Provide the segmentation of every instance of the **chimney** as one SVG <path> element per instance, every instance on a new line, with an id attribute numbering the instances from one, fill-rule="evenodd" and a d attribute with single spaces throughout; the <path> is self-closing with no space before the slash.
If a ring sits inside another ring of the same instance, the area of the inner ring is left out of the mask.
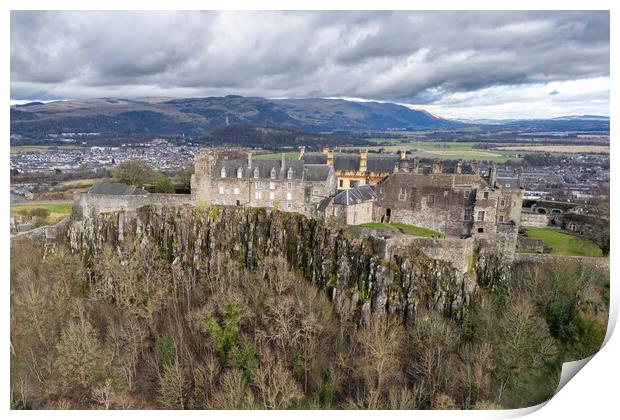
<path id="1" fill-rule="evenodd" d="M 359 170 L 361 172 L 366 172 L 367 170 L 367 164 L 368 150 L 364 149 L 360 151 L 360 155 Z"/>
<path id="2" fill-rule="evenodd" d="M 441 161 L 435 160 L 432 165 L 432 171 L 430 171 L 434 174 L 438 174 L 442 173 L 443 167 L 441 166 L 443 166 Z"/>
<path id="3" fill-rule="evenodd" d="M 326 151 L 327 157 L 327 165 L 333 167 L 333 150 L 326 148 L 328 150 Z M 325 150 L 324 148 L 324 152 L 325 154 Z"/>
<path id="4" fill-rule="evenodd" d="M 455 170 L 455 174 L 461 174 L 462 172 L 462 161 L 460 160 L 459 159 L 456 163 Z"/>
<path id="5" fill-rule="evenodd" d="M 252 168 L 252 153 L 250 152 L 248 152 L 248 168 Z"/>
<path id="6" fill-rule="evenodd" d="M 285 154 L 283 152 L 281 155 L 281 171 L 283 171 L 284 172 L 286 168 Z"/>
<path id="7" fill-rule="evenodd" d="M 479 169 L 477 165 L 472 161 L 470 163 L 471 171 L 473 174 L 478 175 L 479 175 Z"/>
<path id="8" fill-rule="evenodd" d="M 406 158 L 406 150 L 400 150 L 400 160 L 405 160 Z"/>
<path id="9" fill-rule="evenodd" d="M 488 177 L 488 182 L 491 188 L 495 188 L 496 184 L 496 174 L 497 170 L 495 165 L 494 164 L 491 168 L 490 166 Z"/>
<path id="10" fill-rule="evenodd" d="M 299 160 L 303 160 L 303 159 L 305 152 L 305 146 L 301 146 L 299 156 Z"/>

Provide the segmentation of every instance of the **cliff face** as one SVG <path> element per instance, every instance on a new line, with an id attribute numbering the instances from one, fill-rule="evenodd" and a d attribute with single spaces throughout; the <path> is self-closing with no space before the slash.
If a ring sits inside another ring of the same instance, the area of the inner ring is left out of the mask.
<path id="1" fill-rule="evenodd" d="M 328 228 L 320 221 L 308 219 L 299 214 L 244 207 L 218 207 L 204 208 L 188 206 L 171 207 L 145 206 L 134 212 L 120 212 L 100 214 L 92 218 L 73 221 L 67 234 L 72 251 L 82 253 L 87 260 L 98 255 L 106 244 L 121 248 L 138 244 L 144 250 L 160 253 L 177 269 L 190 276 L 200 273 L 209 276 L 211 266 L 224 255 L 252 268 L 261 259 L 269 256 L 284 257 L 292 269 L 327 292 L 331 297 L 336 311 L 342 318 L 357 320 L 363 323 L 374 313 L 386 313 L 402 316 L 408 326 L 413 325 L 417 308 L 423 308 L 438 311 L 455 318 L 461 318 L 476 287 L 476 281 L 456 271 L 448 262 L 430 259 L 414 248 L 382 260 L 375 251 L 375 243 L 371 237 L 358 237 L 346 231 Z"/>

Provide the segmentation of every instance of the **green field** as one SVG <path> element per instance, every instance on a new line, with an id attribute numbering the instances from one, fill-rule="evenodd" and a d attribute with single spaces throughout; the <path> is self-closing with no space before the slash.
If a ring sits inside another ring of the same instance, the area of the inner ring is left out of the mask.
<path id="1" fill-rule="evenodd" d="M 577 256 L 593 256 L 598 257 L 602 256 L 601 250 L 594 243 L 560 231 L 556 229 L 548 228 L 527 228 L 526 235 L 531 238 L 542 239 L 545 247 L 551 248 L 550 255 Z"/>
<path id="2" fill-rule="evenodd" d="M 57 146 L 10 146 L 10 154 L 14 154 L 36 152 L 45 152 L 53 150 L 73 150 L 80 149 L 84 148 L 80 146 L 68 145 L 61 145 Z"/>
<path id="3" fill-rule="evenodd" d="M 472 147 L 480 142 L 447 142 L 419 141 L 413 140 L 402 142 L 391 142 L 391 145 L 381 146 L 380 145 L 367 147 L 368 149 L 378 151 L 382 149 L 386 151 L 395 152 L 399 150 L 406 150 L 413 151 L 413 156 L 421 158 L 442 159 L 486 160 L 500 162 L 510 159 L 518 159 L 517 155 L 521 152 L 509 151 L 483 150 L 475 149 Z M 389 139 L 372 139 L 378 143 L 384 143 Z"/>
<path id="4" fill-rule="evenodd" d="M 89 179 L 83 179 L 64 181 L 60 182 L 59 185 L 71 187 L 83 187 L 90 186 L 96 183 L 112 180 L 109 178 L 91 178 Z"/>
<path id="5" fill-rule="evenodd" d="M 282 155 L 282 153 L 271 153 L 267 154 L 254 155 L 252 159 L 259 160 L 277 160 L 281 159 Z M 285 152 L 284 155 L 286 159 L 291 160 L 297 160 L 299 157 L 299 152 Z"/>
<path id="6" fill-rule="evenodd" d="M 392 223 L 388 224 L 382 223 L 377 223 L 373 222 L 359 225 L 361 227 L 376 229 L 387 230 L 395 230 L 399 229 L 407 234 L 426 237 L 441 237 L 442 234 L 433 230 L 428 229 L 406 224 L 398 223 Z"/>

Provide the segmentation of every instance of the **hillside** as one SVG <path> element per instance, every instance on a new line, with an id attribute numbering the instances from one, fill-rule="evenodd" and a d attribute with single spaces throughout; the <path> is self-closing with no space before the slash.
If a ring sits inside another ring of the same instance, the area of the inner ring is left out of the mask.
<path id="1" fill-rule="evenodd" d="M 276 100 L 254 97 L 227 96 L 218 97 L 175 99 L 152 99 L 136 100 L 105 98 L 84 100 L 58 101 L 45 104 L 32 103 L 11 107 L 11 133 L 27 137 L 43 137 L 50 133 L 83 132 L 96 132 L 104 134 L 179 134 L 203 135 L 222 127 L 233 125 L 275 126 L 313 132 L 407 129 L 429 129 L 458 127 L 462 124 L 435 117 L 426 112 L 414 110 L 395 104 L 367 102 L 363 103 L 329 99 L 296 99 Z"/>

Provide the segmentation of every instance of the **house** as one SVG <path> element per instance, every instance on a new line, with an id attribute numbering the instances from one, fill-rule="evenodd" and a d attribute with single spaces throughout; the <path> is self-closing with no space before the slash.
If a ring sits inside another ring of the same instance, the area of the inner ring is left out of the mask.
<path id="1" fill-rule="evenodd" d="M 352 188 L 339 192 L 335 196 L 324 199 L 320 204 L 318 208 L 319 214 L 327 220 L 333 219 L 349 225 L 357 225 L 372 222 L 373 218 L 374 208 L 377 197 L 375 193 L 371 187 L 367 185 L 362 185 L 357 187 Z"/>

